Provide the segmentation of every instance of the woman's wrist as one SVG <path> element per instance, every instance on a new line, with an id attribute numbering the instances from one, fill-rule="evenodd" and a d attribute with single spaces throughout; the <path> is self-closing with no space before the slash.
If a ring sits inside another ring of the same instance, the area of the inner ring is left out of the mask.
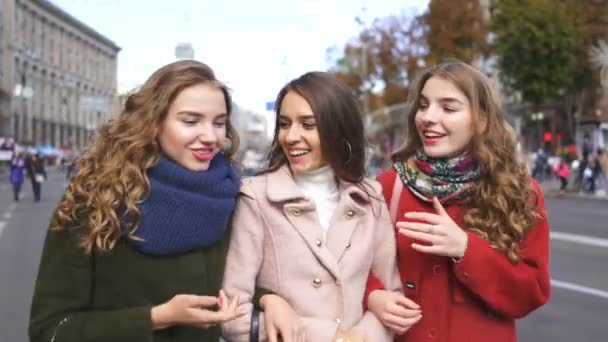
<path id="1" fill-rule="evenodd" d="M 266 294 L 264 294 L 260 297 L 259 301 L 259 305 L 262 311 L 263 311 L 266 309 L 266 305 L 268 305 L 268 302 L 271 301 L 273 296 L 275 296 L 274 294 L 270 293 Z"/>
<path id="2" fill-rule="evenodd" d="M 464 239 L 464 243 L 462 249 L 462 251 L 458 256 L 452 257 L 452 261 L 456 263 L 460 263 L 464 257 L 466 253 L 468 245 L 468 234 L 465 232 L 463 232 L 465 237 Z"/>
<path id="3" fill-rule="evenodd" d="M 170 315 L 168 311 L 168 308 L 166 303 L 152 307 L 151 312 L 150 311 L 152 325 L 154 330 L 165 329 L 173 324 L 170 319 Z"/>

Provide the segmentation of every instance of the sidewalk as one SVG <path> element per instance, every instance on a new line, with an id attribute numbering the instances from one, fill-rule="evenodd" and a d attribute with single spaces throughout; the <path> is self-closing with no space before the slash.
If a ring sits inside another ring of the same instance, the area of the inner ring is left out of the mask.
<path id="1" fill-rule="evenodd" d="M 552 198 L 560 198 L 559 192 L 560 186 L 560 180 L 551 179 L 544 182 L 540 184 L 542 190 L 545 197 Z M 574 192 L 571 190 L 567 190 L 561 198 L 567 198 L 588 199 L 593 200 L 608 201 L 608 194 L 593 194 L 578 192 Z"/>

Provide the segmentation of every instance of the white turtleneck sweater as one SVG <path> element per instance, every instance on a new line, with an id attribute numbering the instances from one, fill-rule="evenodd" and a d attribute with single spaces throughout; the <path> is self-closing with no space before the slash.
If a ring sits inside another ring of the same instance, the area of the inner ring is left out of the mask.
<path id="1" fill-rule="evenodd" d="M 329 227 L 330 220 L 339 201 L 340 197 L 334 173 L 330 166 L 325 166 L 310 173 L 298 174 L 294 174 L 294 180 L 306 197 L 310 199 L 315 203 L 316 209 L 322 229 L 323 237 L 325 241 Z"/>

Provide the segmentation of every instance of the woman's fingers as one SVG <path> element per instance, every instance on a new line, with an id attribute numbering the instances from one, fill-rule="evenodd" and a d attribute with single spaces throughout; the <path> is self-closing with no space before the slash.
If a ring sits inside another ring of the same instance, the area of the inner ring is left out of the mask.
<path id="1" fill-rule="evenodd" d="M 415 317 L 421 314 L 421 311 L 417 309 L 410 309 L 396 303 L 387 308 L 387 313 L 393 315 L 400 317 L 407 318 Z"/>
<path id="2" fill-rule="evenodd" d="M 421 232 L 414 231 L 407 229 L 399 229 L 399 233 L 403 235 L 413 239 L 431 244 L 434 244 L 439 241 L 439 236 Z"/>
<path id="3" fill-rule="evenodd" d="M 273 324 L 270 324 L 266 326 L 268 341 L 271 342 L 278 342 L 278 334 L 276 328 Z"/>
<path id="4" fill-rule="evenodd" d="M 210 307 L 218 304 L 218 297 L 210 296 L 187 295 L 179 295 L 179 301 L 184 303 L 188 306 L 193 308 L 196 307 Z M 176 298 L 177 300 L 177 295 Z"/>
<path id="5" fill-rule="evenodd" d="M 404 217 L 409 220 L 419 221 L 426 222 L 432 224 L 438 224 L 442 221 L 442 217 L 440 215 L 432 213 L 420 212 L 409 212 L 404 214 Z"/>
<path id="6" fill-rule="evenodd" d="M 393 326 L 395 331 L 401 330 L 401 333 L 405 332 L 408 329 L 422 318 L 421 314 L 416 315 L 413 317 L 406 318 L 393 315 L 389 314 L 385 314 L 382 321 L 387 325 Z"/>
<path id="7" fill-rule="evenodd" d="M 419 310 L 420 308 L 420 306 L 412 300 L 404 296 L 400 296 L 396 298 L 396 303 L 402 306 L 410 309 Z"/>
<path id="8" fill-rule="evenodd" d="M 417 244 L 418 243 L 414 243 L 411 245 L 413 249 L 422 253 L 437 255 L 442 255 L 442 256 L 447 254 L 447 252 L 444 246 L 430 245 L 432 246 Z"/>

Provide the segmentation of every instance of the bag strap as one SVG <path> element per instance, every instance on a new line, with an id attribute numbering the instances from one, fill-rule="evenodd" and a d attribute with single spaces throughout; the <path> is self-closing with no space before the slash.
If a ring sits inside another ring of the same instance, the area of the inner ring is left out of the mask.
<path id="1" fill-rule="evenodd" d="M 396 172 L 392 194 L 389 204 L 389 210 L 392 223 L 395 224 L 397 219 L 397 213 L 400 199 L 403 187 L 403 183 L 400 178 L 398 173 Z"/>
<path id="2" fill-rule="evenodd" d="M 249 341 L 252 342 L 258 342 L 259 340 L 259 311 L 255 309 L 253 309 L 252 314 L 250 326 L 250 336 Z"/>

